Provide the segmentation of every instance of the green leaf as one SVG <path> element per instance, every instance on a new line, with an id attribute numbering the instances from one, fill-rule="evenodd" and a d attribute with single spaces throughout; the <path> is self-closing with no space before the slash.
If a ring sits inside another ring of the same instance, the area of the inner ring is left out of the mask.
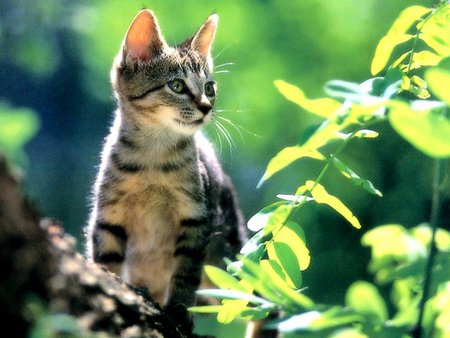
<path id="1" fill-rule="evenodd" d="M 277 227 L 282 225 L 289 215 L 292 209 L 291 205 L 284 202 L 276 202 L 259 211 L 258 213 L 251 217 L 247 224 L 248 228 L 252 231 L 259 231 L 264 228 L 264 234 L 268 234 L 274 230 Z"/>
<path id="2" fill-rule="evenodd" d="M 343 329 L 336 332 L 329 336 L 328 338 L 369 338 L 368 336 L 362 333 L 361 332 L 359 329 L 355 329 L 351 328 L 352 329 Z"/>
<path id="3" fill-rule="evenodd" d="M 412 63 L 412 67 L 411 65 L 410 69 L 416 69 L 425 66 L 434 66 L 438 64 L 442 58 L 438 55 L 430 51 L 421 51 L 413 54 Z"/>
<path id="4" fill-rule="evenodd" d="M 371 69 L 371 73 L 375 75 L 381 72 L 385 67 L 388 62 L 394 48 L 400 44 L 410 40 L 413 38 L 411 35 L 405 34 L 414 23 L 426 14 L 430 12 L 430 9 L 422 6 L 411 6 L 402 11 L 388 32 L 380 41 L 376 49 L 374 57 L 372 61 Z"/>
<path id="5" fill-rule="evenodd" d="M 395 130 L 406 140 L 419 150 L 431 157 L 440 158 L 450 157 L 450 121 L 442 112 L 435 109 L 414 110 L 411 106 L 403 102 L 397 101 L 391 101 L 389 104 L 391 110 L 388 117 L 390 123 Z"/>
<path id="6" fill-rule="evenodd" d="M 431 90 L 436 96 L 442 100 L 450 107 L 450 91 L 448 90 L 450 82 L 450 70 L 445 69 L 437 67 L 429 69 L 425 72 L 425 78 Z"/>
<path id="7" fill-rule="evenodd" d="M 345 177 L 350 179 L 353 184 L 361 187 L 370 193 L 377 195 L 381 197 L 382 193 L 377 189 L 374 186 L 369 180 L 360 177 L 336 157 L 332 156 L 332 162 L 335 166 L 341 173 Z"/>
<path id="8" fill-rule="evenodd" d="M 211 297 L 220 299 L 233 300 L 243 300 L 259 305 L 268 305 L 272 306 L 272 303 L 260 297 L 255 296 L 241 291 L 233 290 L 211 289 L 203 289 L 196 292 L 199 295 Z"/>
<path id="9" fill-rule="evenodd" d="M 314 200 L 311 198 L 306 196 L 296 195 L 278 194 L 277 193 L 276 197 L 286 201 L 295 202 L 298 204 L 311 201 Z"/>
<path id="10" fill-rule="evenodd" d="M 251 259 L 256 261 L 263 257 L 266 251 L 264 242 L 270 239 L 270 236 L 265 234 L 262 230 L 258 232 L 248 241 L 247 241 L 240 251 L 240 253 Z"/>
<path id="11" fill-rule="evenodd" d="M 316 332 L 327 329 L 355 323 L 361 321 L 361 316 L 353 311 L 340 307 L 336 306 L 330 308 L 323 312 L 320 312 L 315 310 L 295 315 L 273 322 L 265 327 L 276 329 L 284 333 L 295 332 L 301 332 L 305 331 Z M 325 335 L 322 334 L 321 337 Z"/>
<path id="12" fill-rule="evenodd" d="M 292 316 L 275 322 L 265 326 L 269 329 L 276 329 L 284 333 L 288 333 L 303 330 L 307 330 L 314 321 L 321 317 L 321 313 L 318 311 L 311 311 Z"/>
<path id="13" fill-rule="evenodd" d="M 355 132 L 353 136 L 357 138 L 375 138 L 379 136 L 379 133 L 375 131 L 364 129 L 362 129 Z"/>
<path id="14" fill-rule="evenodd" d="M 379 99 L 368 94 L 367 90 L 363 87 L 356 83 L 340 80 L 331 80 L 326 83 L 324 88 L 326 93 L 331 96 L 338 98 L 347 99 L 353 102 L 359 102 L 372 103 L 379 100 Z"/>
<path id="15" fill-rule="evenodd" d="M 295 221 L 288 221 L 274 236 L 272 241 L 267 244 L 267 249 L 269 258 L 274 260 L 281 266 L 283 270 L 290 278 L 295 287 L 298 288 L 301 286 L 301 278 L 300 271 L 306 270 L 310 262 L 310 258 L 309 251 L 306 246 L 304 240 L 304 234 L 302 228 Z"/>
<path id="16" fill-rule="evenodd" d="M 420 224 L 410 230 L 411 235 L 425 245 L 429 245 L 431 241 L 432 235 L 432 230 L 428 224 Z M 446 230 L 438 228 L 435 235 L 435 244 L 439 251 L 450 251 L 450 233 Z"/>
<path id="17" fill-rule="evenodd" d="M 316 150 L 302 146 L 297 145 L 295 146 L 287 147 L 282 150 L 274 157 L 270 161 L 263 176 L 256 187 L 260 187 L 264 181 L 268 180 L 274 174 L 283 169 L 298 159 L 306 157 L 315 159 L 320 160 L 324 160 L 324 156 Z"/>
<path id="18" fill-rule="evenodd" d="M 386 98 L 390 98 L 398 93 L 401 85 L 404 74 L 400 69 L 389 67 L 386 72 L 385 77 L 376 77 L 368 80 L 362 83 L 362 85 L 371 87 L 371 90 L 369 91 L 372 95 Z"/>
<path id="19" fill-rule="evenodd" d="M 309 190 L 312 196 L 317 203 L 322 204 L 326 204 L 332 208 L 342 216 L 353 226 L 360 230 L 361 226 L 357 218 L 353 214 L 339 199 L 334 196 L 330 195 L 322 185 L 313 181 L 306 181 L 305 185 L 298 190 Z"/>
<path id="20" fill-rule="evenodd" d="M 224 300 L 222 309 L 218 312 L 217 317 L 217 321 L 220 323 L 224 324 L 228 324 L 232 322 L 234 320 L 244 311 L 249 307 L 247 307 L 248 301 L 244 300 Z"/>
<path id="21" fill-rule="evenodd" d="M 221 311 L 222 309 L 223 311 L 223 305 L 208 305 L 206 306 L 198 306 L 190 307 L 187 309 L 191 312 L 202 313 L 216 313 Z"/>
<path id="22" fill-rule="evenodd" d="M 398 35 L 387 35 L 380 40 L 375 52 L 372 62 L 371 67 L 371 74 L 374 75 L 379 74 L 386 66 L 395 47 L 401 44 L 413 39 L 413 36 L 408 34 L 400 34 Z M 398 63 L 404 60 L 409 53 L 409 52 L 400 56 L 394 63 Z"/>
<path id="23" fill-rule="evenodd" d="M 450 43 L 433 34 L 434 33 L 435 32 L 431 32 L 432 34 L 425 34 L 422 30 L 422 34 L 419 35 L 419 38 L 423 41 L 430 47 L 439 55 L 443 57 L 448 56 L 450 55 Z"/>
<path id="24" fill-rule="evenodd" d="M 269 311 L 261 307 L 249 307 L 245 309 L 240 313 L 240 317 L 246 320 L 250 320 L 254 321 L 259 320 L 266 318 L 269 314 Z"/>
<path id="25" fill-rule="evenodd" d="M 205 265 L 204 270 L 209 279 L 217 286 L 222 289 L 228 289 L 241 291 L 246 292 L 245 288 L 239 284 L 238 280 L 225 271 L 221 269 L 214 266 L 209 265 Z"/>
<path id="26" fill-rule="evenodd" d="M 366 232 L 362 237 L 362 245 L 367 246 L 372 246 L 383 243 L 383 239 L 392 239 L 397 240 L 398 237 L 403 235 L 407 231 L 402 225 L 396 224 L 385 224 L 387 225 L 382 225 L 375 228 Z"/>
<path id="27" fill-rule="evenodd" d="M 298 87 L 288 83 L 282 80 L 276 80 L 274 83 L 277 88 L 284 97 L 298 105 L 304 109 L 308 111 L 321 117 L 326 118 L 337 110 L 341 105 L 338 101 L 328 98 L 323 98 L 311 100 L 307 99 L 303 91 Z"/>
<path id="28" fill-rule="evenodd" d="M 276 266 L 279 267 L 282 274 L 278 274 L 291 288 L 296 289 L 301 287 L 302 279 L 301 273 L 299 269 L 299 264 L 294 252 L 292 250 L 287 244 L 283 243 L 273 243 L 272 242 L 268 250 L 270 260 L 271 259 L 270 263 L 276 263 Z"/>
<path id="29" fill-rule="evenodd" d="M 249 262 L 253 262 L 252 260 L 246 257 L 239 257 L 240 261 L 228 265 L 227 269 L 234 274 L 238 275 L 241 280 L 246 282 L 250 286 L 259 294 L 266 299 L 271 302 L 278 304 L 285 304 L 288 300 L 280 295 L 280 293 L 276 291 L 273 285 L 274 282 L 269 273 L 266 273 L 263 269 L 258 263 L 253 263 L 257 265 L 252 267 L 255 269 L 249 269 Z M 236 263 L 240 263 L 241 267 L 235 267 Z"/>
<path id="30" fill-rule="evenodd" d="M 279 295 L 283 301 L 281 302 L 289 302 L 298 306 L 302 308 L 309 308 L 314 305 L 313 301 L 308 297 L 302 294 L 297 292 L 290 287 L 278 274 L 271 274 L 265 271 L 262 266 L 244 257 L 239 258 L 243 263 L 245 268 L 259 281 L 263 284 L 265 289 L 264 292 L 271 290 L 271 292 Z M 252 287 L 255 284 L 251 283 Z M 255 288 L 256 291 L 256 285 Z"/>
<path id="31" fill-rule="evenodd" d="M 386 321 L 388 317 L 387 307 L 384 300 L 381 296 L 377 289 L 373 284 L 363 281 L 357 281 L 352 284 L 349 288 L 346 295 L 346 305 L 354 309 L 363 314 L 369 315 L 375 319 L 380 323 L 382 323 Z"/>

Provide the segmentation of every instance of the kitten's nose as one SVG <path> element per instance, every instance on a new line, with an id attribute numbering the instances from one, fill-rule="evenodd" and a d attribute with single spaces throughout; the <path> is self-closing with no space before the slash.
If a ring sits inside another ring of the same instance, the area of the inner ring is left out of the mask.
<path id="1" fill-rule="evenodd" d="M 208 114 L 211 110 L 212 109 L 212 105 L 207 103 L 201 103 L 197 105 L 197 108 L 201 111 L 204 116 Z"/>

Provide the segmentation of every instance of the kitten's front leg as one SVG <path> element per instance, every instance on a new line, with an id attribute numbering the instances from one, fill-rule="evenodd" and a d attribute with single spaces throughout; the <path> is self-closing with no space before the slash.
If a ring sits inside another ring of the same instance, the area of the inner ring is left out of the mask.
<path id="1" fill-rule="evenodd" d="M 99 220 L 95 222 L 90 241 L 92 246 L 92 258 L 94 262 L 104 265 L 108 268 L 108 270 L 117 274 L 117 275 L 121 275 L 122 268 L 125 257 L 125 251 L 127 239 L 127 235 L 123 226 Z"/>
<path id="2" fill-rule="evenodd" d="M 192 326 L 191 318 L 186 308 L 194 305 L 196 297 L 195 293 L 199 286 L 201 280 L 202 270 L 206 252 L 206 248 L 210 234 L 209 220 L 205 219 L 185 219 L 181 223 L 183 231 L 179 236 L 174 254 L 177 260 L 177 266 L 171 281 L 169 296 L 166 307 L 166 311 L 174 318 L 180 321 L 183 326 Z"/>

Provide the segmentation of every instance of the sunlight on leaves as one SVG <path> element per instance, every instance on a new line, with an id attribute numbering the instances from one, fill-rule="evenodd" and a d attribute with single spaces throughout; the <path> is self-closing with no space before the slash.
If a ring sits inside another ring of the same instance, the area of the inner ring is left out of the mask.
<path id="1" fill-rule="evenodd" d="M 371 316 L 381 323 L 388 319 L 388 312 L 387 307 L 384 300 L 377 289 L 373 284 L 363 281 L 357 281 L 352 284 L 349 288 L 346 295 L 346 305 L 356 310 L 361 313 Z"/>
<path id="2" fill-rule="evenodd" d="M 368 336 L 362 333 L 361 333 L 359 329 L 355 329 L 351 328 L 353 329 L 345 329 L 339 330 L 335 333 L 329 336 L 328 338 L 369 338 Z"/>
<path id="3" fill-rule="evenodd" d="M 238 280 L 223 270 L 214 266 L 206 265 L 204 268 L 205 273 L 212 282 L 219 287 L 223 289 L 228 289 L 246 292 L 247 290 L 240 284 L 239 284 Z"/>
<path id="4" fill-rule="evenodd" d="M 286 302 L 304 308 L 310 308 L 314 304 L 312 300 L 308 297 L 294 290 L 288 285 L 284 279 L 280 277 L 278 273 L 269 273 L 263 269 L 261 265 L 243 257 L 242 256 L 242 260 L 246 269 L 265 286 L 264 287 L 262 294 L 269 292 L 274 293 L 281 296 L 281 303 Z M 255 290 L 259 291 L 256 287 Z"/>
<path id="5" fill-rule="evenodd" d="M 309 250 L 308 250 L 304 241 L 304 233 L 300 225 L 293 221 L 288 221 L 274 236 L 273 240 L 267 245 L 267 247 L 269 258 L 273 259 L 278 262 L 283 269 L 287 271 L 298 270 L 305 270 L 309 267 L 310 259 Z M 288 259 L 284 256 L 288 251 L 295 256 L 288 255 L 293 259 Z M 290 264 L 294 264 L 290 269 L 284 268 Z M 283 243 L 286 246 L 279 246 Z M 287 273 L 290 277 L 291 273 Z M 300 288 L 300 285 L 296 286 Z"/>
<path id="6" fill-rule="evenodd" d="M 413 69 L 420 68 L 426 66 L 434 66 L 438 64 L 441 59 L 441 57 L 430 51 L 425 50 L 413 54 L 412 63 L 409 69 Z"/>
<path id="7" fill-rule="evenodd" d="M 264 181 L 268 180 L 271 176 L 283 169 L 295 161 L 301 158 L 311 158 L 319 160 L 324 160 L 324 156 L 316 150 L 297 145 L 297 146 L 286 147 L 282 150 L 276 155 L 270 161 L 263 176 L 259 182 L 257 186 L 260 187 Z"/>
<path id="8" fill-rule="evenodd" d="M 248 301 L 244 300 L 237 299 L 235 300 L 225 300 L 224 299 L 222 308 L 220 310 L 217 315 L 217 321 L 223 324 L 228 324 L 230 323 L 238 317 L 240 313 L 241 313 L 248 308 L 247 307 Z"/>
<path id="9" fill-rule="evenodd" d="M 398 35 L 386 36 L 380 40 L 380 41 L 375 52 L 371 67 L 371 72 L 373 76 L 379 73 L 384 69 L 387 64 L 392 53 L 394 48 L 398 45 L 404 43 L 413 39 L 413 35 L 404 34 Z M 407 53 L 398 58 L 397 62 L 402 62 L 409 53 Z"/>
<path id="10" fill-rule="evenodd" d="M 429 109 L 421 110 L 413 110 L 408 104 L 398 101 L 390 103 L 391 111 L 388 117 L 391 125 L 400 135 L 415 147 L 427 155 L 432 157 L 441 158 L 450 157 L 450 120 L 439 111 Z"/>
<path id="11" fill-rule="evenodd" d="M 292 209 L 292 205 L 288 204 L 284 202 L 276 202 L 266 207 L 261 210 L 256 214 L 250 218 L 247 225 L 250 230 L 256 232 L 264 229 L 264 234 L 267 234 L 271 232 L 277 227 L 282 225 L 289 215 Z"/>
<path id="12" fill-rule="evenodd" d="M 395 47 L 413 38 L 413 36 L 406 34 L 406 33 L 413 23 L 420 19 L 421 17 L 430 12 L 430 9 L 422 6 L 411 6 L 402 11 L 388 32 L 380 41 L 376 49 L 372 62 L 371 69 L 371 73 L 375 75 L 381 72 L 385 67 Z"/>
<path id="13" fill-rule="evenodd" d="M 443 57 L 450 56 L 450 27 L 449 23 L 450 15 L 450 5 L 447 1 L 447 4 L 442 4 L 438 10 L 434 12 L 433 16 L 428 20 L 427 24 L 421 27 L 421 33 L 419 37 L 424 42 L 441 56 Z"/>
<path id="14" fill-rule="evenodd" d="M 323 186 L 313 181 L 307 180 L 305 185 L 299 188 L 299 191 L 304 191 L 308 190 L 311 194 L 315 201 L 320 204 L 325 204 L 331 207 L 348 221 L 354 228 L 360 229 L 361 225 L 357 218 L 353 214 L 339 199 L 334 196 L 329 194 Z"/>
<path id="15" fill-rule="evenodd" d="M 431 241 L 432 235 L 431 227 L 427 224 L 421 224 L 416 227 L 410 230 L 412 236 L 414 237 L 425 245 L 429 245 Z M 450 233 L 443 229 L 437 229 L 435 237 L 435 242 L 438 250 L 443 251 L 450 251 Z"/>
<path id="16" fill-rule="evenodd" d="M 435 95 L 442 100 L 450 107 L 450 93 L 449 89 L 450 81 L 450 70 L 445 69 L 437 67 L 426 70 L 425 78 L 430 88 Z"/>
<path id="17" fill-rule="evenodd" d="M 328 117 L 338 109 L 342 105 L 337 101 L 329 98 L 325 98 L 315 99 L 311 100 L 307 98 L 302 90 L 298 87 L 288 83 L 282 80 L 277 80 L 273 82 L 277 88 L 284 97 L 292 102 L 293 102 L 309 112 L 310 112 L 324 118 Z"/>
<path id="18" fill-rule="evenodd" d="M 355 133 L 354 132 L 354 137 L 361 138 L 377 138 L 379 135 L 379 133 L 375 131 L 365 129 L 361 129 L 363 130 L 360 130 Z"/>

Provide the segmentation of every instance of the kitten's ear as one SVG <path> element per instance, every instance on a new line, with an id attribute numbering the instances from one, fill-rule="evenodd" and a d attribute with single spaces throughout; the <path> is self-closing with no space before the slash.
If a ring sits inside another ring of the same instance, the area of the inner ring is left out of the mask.
<path id="1" fill-rule="evenodd" d="M 212 43 L 214 39 L 218 23 L 218 14 L 211 14 L 204 23 L 192 38 L 188 40 L 191 48 L 199 53 L 201 57 L 205 59 L 209 58 L 211 49 Z"/>
<path id="2" fill-rule="evenodd" d="M 123 57 L 126 59 L 130 58 L 134 61 L 141 61 L 146 62 L 156 55 L 161 53 L 167 44 L 161 34 L 156 18 L 153 13 L 153 12 L 147 9 L 144 9 L 138 12 L 138 13 L 132 22 L 127 32 L 123 45 Z"/>

